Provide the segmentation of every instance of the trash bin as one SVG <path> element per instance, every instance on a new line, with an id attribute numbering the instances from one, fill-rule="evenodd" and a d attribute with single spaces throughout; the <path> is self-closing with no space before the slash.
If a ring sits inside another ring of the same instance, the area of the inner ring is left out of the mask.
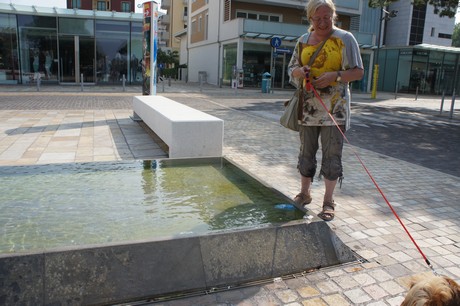
<path id="1" fill-rule="evenodd" d="M 262 86 L 261 91 L 262 89 L 262 93 L 270 93 L 271 80 L 271 76 L 270 73 L 266 72 L 262 74 Z"/>

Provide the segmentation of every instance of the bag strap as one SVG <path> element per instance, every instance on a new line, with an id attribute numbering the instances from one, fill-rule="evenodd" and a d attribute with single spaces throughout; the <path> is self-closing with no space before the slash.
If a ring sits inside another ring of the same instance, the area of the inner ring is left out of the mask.
<path id="1" fill-rule="evenodd" d="M 301 81 L 301 84 L 297 94 L 299 95 L 298 97 L 299 101 L 297 109 L 297 116 L 298 120 L 302 120 L 303 110 L 303 97 L 304 99 L 303 81 Z M 310 58 L 308 65 L 308 67 L 312 67 L 311 66 L 319 53 L 327 41 L 335 30 L 333 30 L 326 39 L 323 40 L 320 45 L 315 51 L 311 57 Z M 299 61 L 302 67 L 301 59 L 301 55 L 302 47 L 303 42 L 299 42 L 298 47 Z M 308 42 L 308 38 L 311 36 L 308 36 L 307 40 Z"/>
<path id="2" fill-rule="evenodd" d="M 312 67 L 311 66 L 319 53 L 327 41 L 335 30 L 333 30 L 326 39 L 323 40 L 320 45 L 315 51 L 313 55 L 311 56 L 308 65 L 308 67 Z"/>

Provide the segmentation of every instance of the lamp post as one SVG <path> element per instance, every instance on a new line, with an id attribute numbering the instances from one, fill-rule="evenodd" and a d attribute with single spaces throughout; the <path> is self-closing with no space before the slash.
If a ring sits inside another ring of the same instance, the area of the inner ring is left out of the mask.
<path id="1" fill-rule="evenodd" d="M 379 21 L 379 28 L 378 32 L 377 49 L 376 55 L 374 58 L 374 66 L 373 81 L 373 85 L 372 89 L 371 98 L 376 99 L 378 80 L 379 70 L 379 66 L 378 62 L 380 46 L 381 38 L 381 33 L 382 21 L 384 20 L 388 21 L 392 18 L 396 17 L 398 12 L 397 10 L 393 10 L 390 12 L 386 11 L 383 7 L 381 7 Z M 385 16 L 383 16 L 384 11 L 385 12 Z"/>

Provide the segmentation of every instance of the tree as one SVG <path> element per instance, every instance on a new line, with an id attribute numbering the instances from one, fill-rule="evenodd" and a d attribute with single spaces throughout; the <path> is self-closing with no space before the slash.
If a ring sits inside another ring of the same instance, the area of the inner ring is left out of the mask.
<path id="1" fill-rule="evenodd" d="M 450 18 L 454 18 L 456 13 L 459 6 L 459 0 L 412 0 L 413 6 L 421 6 L 429 4 L 434 7 L 434 13 L 439 15 L 441 17 L 445 16 Z M 400 0 L 369 0 L 369 7 L 373 8 L 389 6 L 387 5 Z"/>
<path id="2" fill-rule="evenodd" d="M 453 34 L 452 37 L 452 46 L 455 47 L 460 47 L 460 23 L 457 23 L 454 28 Z"/>

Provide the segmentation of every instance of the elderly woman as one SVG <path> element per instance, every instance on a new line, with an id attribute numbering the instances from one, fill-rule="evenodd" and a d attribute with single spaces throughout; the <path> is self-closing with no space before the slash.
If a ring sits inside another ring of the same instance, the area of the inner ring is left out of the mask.
<path id="1" fill-rule="evenodd" d="M 301 186 L 300 193 L 293 199 L 297 204 L 303 206 L 311 203 L 311 185 L 317 168 L 316 153 L 319 147 L 319 137 L 321 136 L 322 157 L 320 175 L 324 177 L 325 187 L 322 209 L 318 216 L 324 220 L 331 221 L 334 217 L 335 205 L 333 197 L 334 190 L 338 179 L 342 180 L 342 160 L 343 136 L 339 128 L 335 126 L 335 121 L 343 132 L 349 128 L 350 122 L 350 92 L 348 83 L 362 78 L 364 72 L 358 44 L 351 33 L 338 28 L 333 24 L 337 17 L 335 5 L 331 0 L 310 0 L 306 5 L 306 15 L 311 25 L 308 32 L 301 36 L 298 41 L 288 67 L 289 71 L 290 81 L 295 87 L 306 86 L 306 75 L 308 71 L 310 82 L 320 97 L 323 103 L 312 92 L 304 91 L 303 98 L 303 111 L 300 130 L 300 140 L 301 144 L 297 167 L 301 175 Z M 318 47 L 322 47 L 311 65 L 306 65 Z"/>

